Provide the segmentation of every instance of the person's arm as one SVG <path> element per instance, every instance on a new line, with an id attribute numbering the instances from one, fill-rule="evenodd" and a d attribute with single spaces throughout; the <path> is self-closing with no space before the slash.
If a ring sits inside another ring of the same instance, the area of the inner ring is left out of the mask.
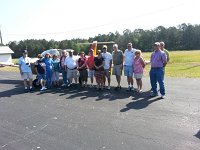
<path id="1" fill-rule="evenodd" d="M 111 70 L 112 64 L 112 56 L 109 64 L 109 70 Z"/>
<path id="2" fill-rule="evenodd" d="M 102 65 L 101 65 L 97 68 L 100 68 L 104 66 L 105 65 L 105 61 L 103 59 Z"/>
<path id="3" fill-rule="evenodd" d="M 144 68 L 146 64 L 144 59 L 143 58 L 142 56 L 141 58 L 141 63 L 143 67 Z"/>
<path id="4" fill-rule="evenodd" d="M 38 67 L 38 61 L 36 61 L 35 66 L 34 66 L 36 74 L 38 75 L 37 65 Z"/>
<path id="5" fill-rule="evenodd" d="M 95 61 L 95 57 L 94 59 L 94 65 L 95 69 L 98 69 L 98 66 L 96 66 Z"/>
<path id="6" fill-rule="evenodd" d="M 165 67 L 167 63 L 167 56 L 164 52 L 162 56 L 163 63 L 163 67 Z"/>
<path id="7" fill-rule="evenodd" d="M 67 59 L 66 57 L 64 64 L 64 69 L 66 73 L 67 71 Z"/>
<path id="8" fill-rule="evenodd" d="M 87 64 L 87 60 L 86 59 L 84 63 L 80 68 L 79 66 L 80 69 L 84 68 Z"/>
<path id="9" fill-rule="evenodd" d="M 21 69 L 21 61 L 20 58 L 18 62 L 19 66 L 19 69 L 21 76 L 23 73 Z"/>

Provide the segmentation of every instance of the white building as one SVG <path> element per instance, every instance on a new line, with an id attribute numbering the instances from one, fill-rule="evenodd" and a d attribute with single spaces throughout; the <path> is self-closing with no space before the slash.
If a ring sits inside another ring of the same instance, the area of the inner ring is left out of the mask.
<path id="1" fill-rule="evenodd" d="M 0 64 L 8 64 L 8 65 L 12 64 L 12 55 L 10 54 L 15 53 L 7 46 L 0 46 Z"/>

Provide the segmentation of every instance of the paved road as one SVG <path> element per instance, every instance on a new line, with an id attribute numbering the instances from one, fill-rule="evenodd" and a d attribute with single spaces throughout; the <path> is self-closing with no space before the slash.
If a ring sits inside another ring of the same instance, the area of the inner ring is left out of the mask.
<path id="1" fill-rule="evenodd" d="M 5 150 L 105 150 L 196 150 L 200 149 L 200 94 L 199 90 L 200 86 L 200 79 L 194 79 L 166 78 L 167 97 L 164 101 L 158 98 L 149 98 L 149 91 L 150 87 L 148 78 L 144 78 L 144 92 L 140 94 L 125 91 L 126 83 L 125 77 L 122 81 L 123 89 L 117 92 L 112 89 L 109 91 L 97 92 L 93 89 L 81 89 L 77 88 L 67 89 L 54 89 L 41 93 L 38 90 L 33 93 L 24 93 L 22 84 L 18 73 L 0 72 L 0 149 Z M 114 76 L 112 79 L 112 85 L 114 85 Z"/>

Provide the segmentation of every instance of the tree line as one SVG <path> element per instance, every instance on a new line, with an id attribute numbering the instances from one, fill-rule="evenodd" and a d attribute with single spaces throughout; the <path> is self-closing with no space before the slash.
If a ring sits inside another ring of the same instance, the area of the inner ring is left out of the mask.
<path id="1" fill-rule="evenodd" d="M 120 49 L 124 51 L 126 48 L 127 43 L 132 42 L 135 48 L 140 49 L 143 51 L 148 52 L 152 51 L 152 44 L 156 41 L 163 41 L 166 43 L 166 47 L 169 51 L 172 50 L 195 50 L 200 49 L 200 25 L 193 25 L 184 23 L 176 27 L 172 27 L 166 28 L 162 26 L 158 26 L 157 28 L 149 30 L 137 29 L 133 31 L 129 29 L 124 30 L 122 34 L 117 31 L 114 33 L 110 32 L 107 34 L 98 34 L 97 36 L 86 39 L 81 39 L 79 38 L 75 39 L 58 41 L 52 40 L 48 41 L 44 39 L 40 40 L 33 39 L 29 39 L 17 42 L 18 41 L 12 41 L 7 44 L 15 53 L 13 54 L 13 58 L 17 58 L 21 56 L 21 51 L 25 49 L 29 50 L 29 56 L 34 57 L 45 50 L 52 49 L 74 49 L 76 54 L 81 51 L 84 51 L 87 55 L 90 45 L 80 43 L 91 43 L 94 41 L 103 42 L 107 42 L 112 41 L 118 44 Z M 112 51 L 112 44 L 107 44 L 109 51 Z M 101 49 L 102 45 L 99 44 L 97 49 Z"/>

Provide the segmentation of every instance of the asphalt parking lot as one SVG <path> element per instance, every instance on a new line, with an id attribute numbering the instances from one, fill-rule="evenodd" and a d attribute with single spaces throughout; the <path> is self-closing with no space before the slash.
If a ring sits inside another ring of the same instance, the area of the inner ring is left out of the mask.
<path id="1" fill-rule="evenodd" d="M 33 93 L 24 93 L 22 82 L 18 73 L 0 71 L 0 149 L 5 150 L 105 150 L 196 150 L 200 149 L 200 79 L 166 78 L 166 99 L 162 100 L 158 97 L 150 98 L 149 93 L 150 86 L 148 77 L 144 77 L 143 81 L 144 93 L 125 92 L 127 86 L 125 77 L 122 78 L 122 89 L 119 91 L 115 91 L 112 86 L 112 90 L 96 91 L 90 88 L 81 89 L 77 87 L 67 88 L 54 88 L 41 93 L 37 88 Z M 111 86 L 117 85 L 113 76 Z"/>

